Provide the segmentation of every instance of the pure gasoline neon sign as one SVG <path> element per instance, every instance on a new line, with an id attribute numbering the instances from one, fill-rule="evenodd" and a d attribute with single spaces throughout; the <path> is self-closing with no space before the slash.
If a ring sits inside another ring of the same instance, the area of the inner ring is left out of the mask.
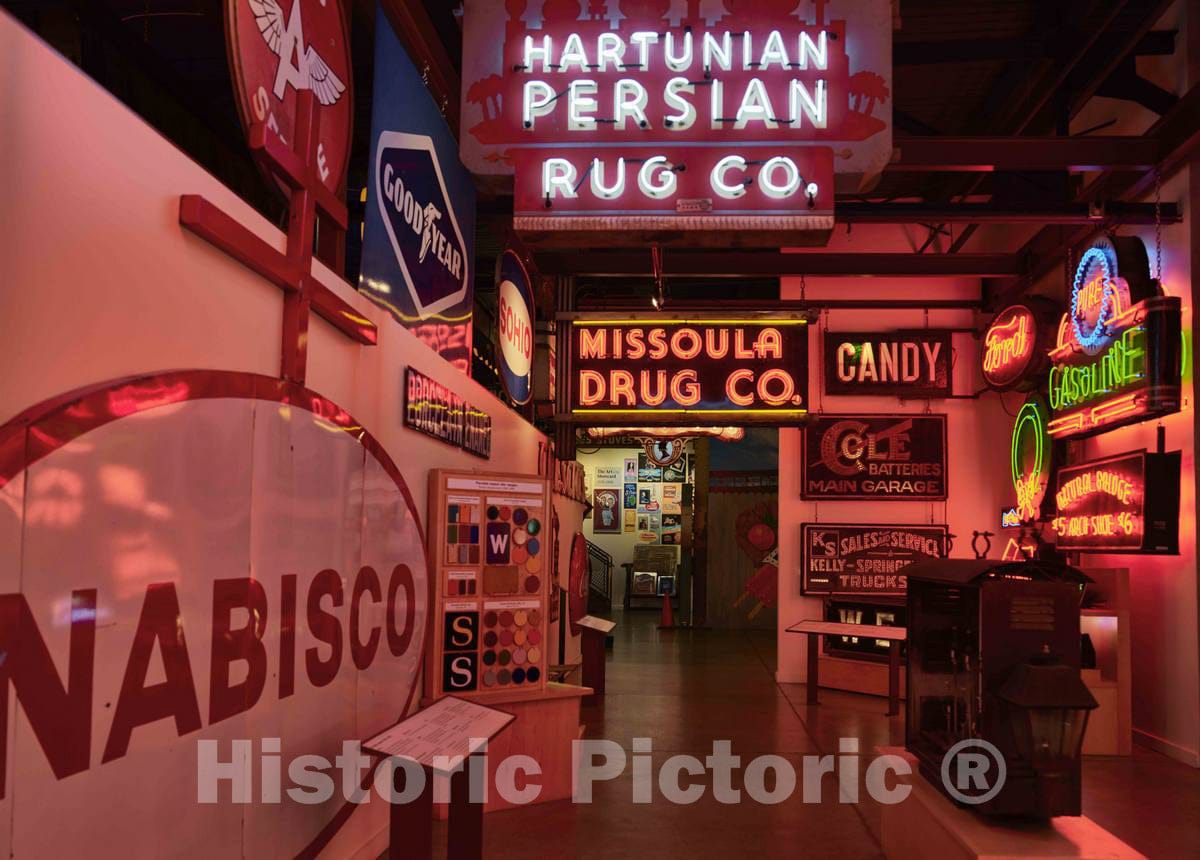
<path id="1" fill-rule="evenodd" d="M 1149 266 L 1144 246 L 1137 238 L 1123 237 L 1097 243 L 1083 254 L 1073 280 L 1070 306 L 1059 326 L 1056 346 L 1050 353 L 1053 366 L 1050 370 L 1048 392 L 1052 416 L 1047 429 L 1052 437 L 1069 437 L 1089 434 L 1177 411 L 1180 405 L 1180 299 L 1163 295 L 1159 284 L 1149 278 Z"/>

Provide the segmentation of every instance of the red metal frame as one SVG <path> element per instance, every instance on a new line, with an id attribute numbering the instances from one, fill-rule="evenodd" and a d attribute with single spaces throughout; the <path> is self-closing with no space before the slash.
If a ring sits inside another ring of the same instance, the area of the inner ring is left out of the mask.
<path id="1" fill-rule="evenodd" d="M 314 310 L 336 329 L 359 344 L 370 346 L 377 343 L 377 327 L 312 276 L 313 240 L 318 210 L 343 232 L 349 223 L 346 206 L 325 186 L 320 177 L 315 155 L 320 118 L 315 109 L 313 92 L 307 90 L 299 94 L 296 123 L 297 151 L 289 149 L 263 123 L 255 123 L 248 132 L 253 158 L 290 189 L 286 252 L 279 252 L 201 195 L 180 195 L 179 223 L 285 291 L 280 377 L 301 386 L 306 380 L 309 313 Z"/>

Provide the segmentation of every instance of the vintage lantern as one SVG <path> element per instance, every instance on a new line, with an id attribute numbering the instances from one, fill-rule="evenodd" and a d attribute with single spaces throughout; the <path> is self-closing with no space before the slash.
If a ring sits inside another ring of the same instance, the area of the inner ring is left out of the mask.
<path id="1" fill-rule="evenodd" d="M 985 815 L 1045 817 L 1080 814 L 1080 751 L 1089 711 L 1097 705 L 1080 678 L 1080 604 L 1087 577 L 1067 565 L 1042 561 L 932 559 L 907 566 L 908 649 L 906 746 L 917 758 L 922 775 L 950 797 Z M 986 785 L 947 785 L 947 773 L 953 774 L 956 751 L 966 748 L 978 756 L 980 746 L 999 760 Z"/>

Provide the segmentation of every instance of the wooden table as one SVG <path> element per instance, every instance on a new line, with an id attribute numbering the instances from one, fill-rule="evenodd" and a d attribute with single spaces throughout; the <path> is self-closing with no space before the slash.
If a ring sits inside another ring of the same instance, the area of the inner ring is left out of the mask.
<path id="1" fill-rule="evenodd" d="M 807 673 L 807 704 L 818 705 L 817 691 L 819 670 L 818 663 L 820 648 L 819 636 L 832 635 L 889 640 L 888 699 L 887 716 L 899 714 L 899 688 L 900 644 L 907 639 L 907 631 L 905 627 L 852 624 L 806 620 L 787 627 L 786 632 L 808 634 Z"/>

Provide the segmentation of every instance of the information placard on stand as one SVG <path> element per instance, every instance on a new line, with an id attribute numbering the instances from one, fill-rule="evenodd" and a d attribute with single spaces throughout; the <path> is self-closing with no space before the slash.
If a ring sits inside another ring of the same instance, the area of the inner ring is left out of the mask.
<path id="1" fill-rule="evenodd" d="M 586 615 L 576 622 L 581 634 L 582 668 L 583 683 L 594 691 L 594 695 L 603 695 L 605 690 L 605 641 L 616 625 L 616 622 L 594 616 Z"/>
<path id="2" fill-rule="evenodd" d="M 484 795 L 482 780 L 486 772 L 483 767 L 473 766 L 469 759 L 484 752 L 487 745 L 514 721 L 514 715 L 460 698 L 448 696 L 363 742 L 362 749 L 382 756 L 408 759 L 423 768 L 423 781 L 419 793 L 404 802 L 394 802 L 391 807 L 388 857 L 394 860 L 401 858 L 432 858 L 432 828 L 435 774 L 450 777 L 448 856 L 455 858 L 482 858 Z M 398 765 L 392 770 L 393 788 L 397 796 L 405 797 L 410 772 Z"/>

